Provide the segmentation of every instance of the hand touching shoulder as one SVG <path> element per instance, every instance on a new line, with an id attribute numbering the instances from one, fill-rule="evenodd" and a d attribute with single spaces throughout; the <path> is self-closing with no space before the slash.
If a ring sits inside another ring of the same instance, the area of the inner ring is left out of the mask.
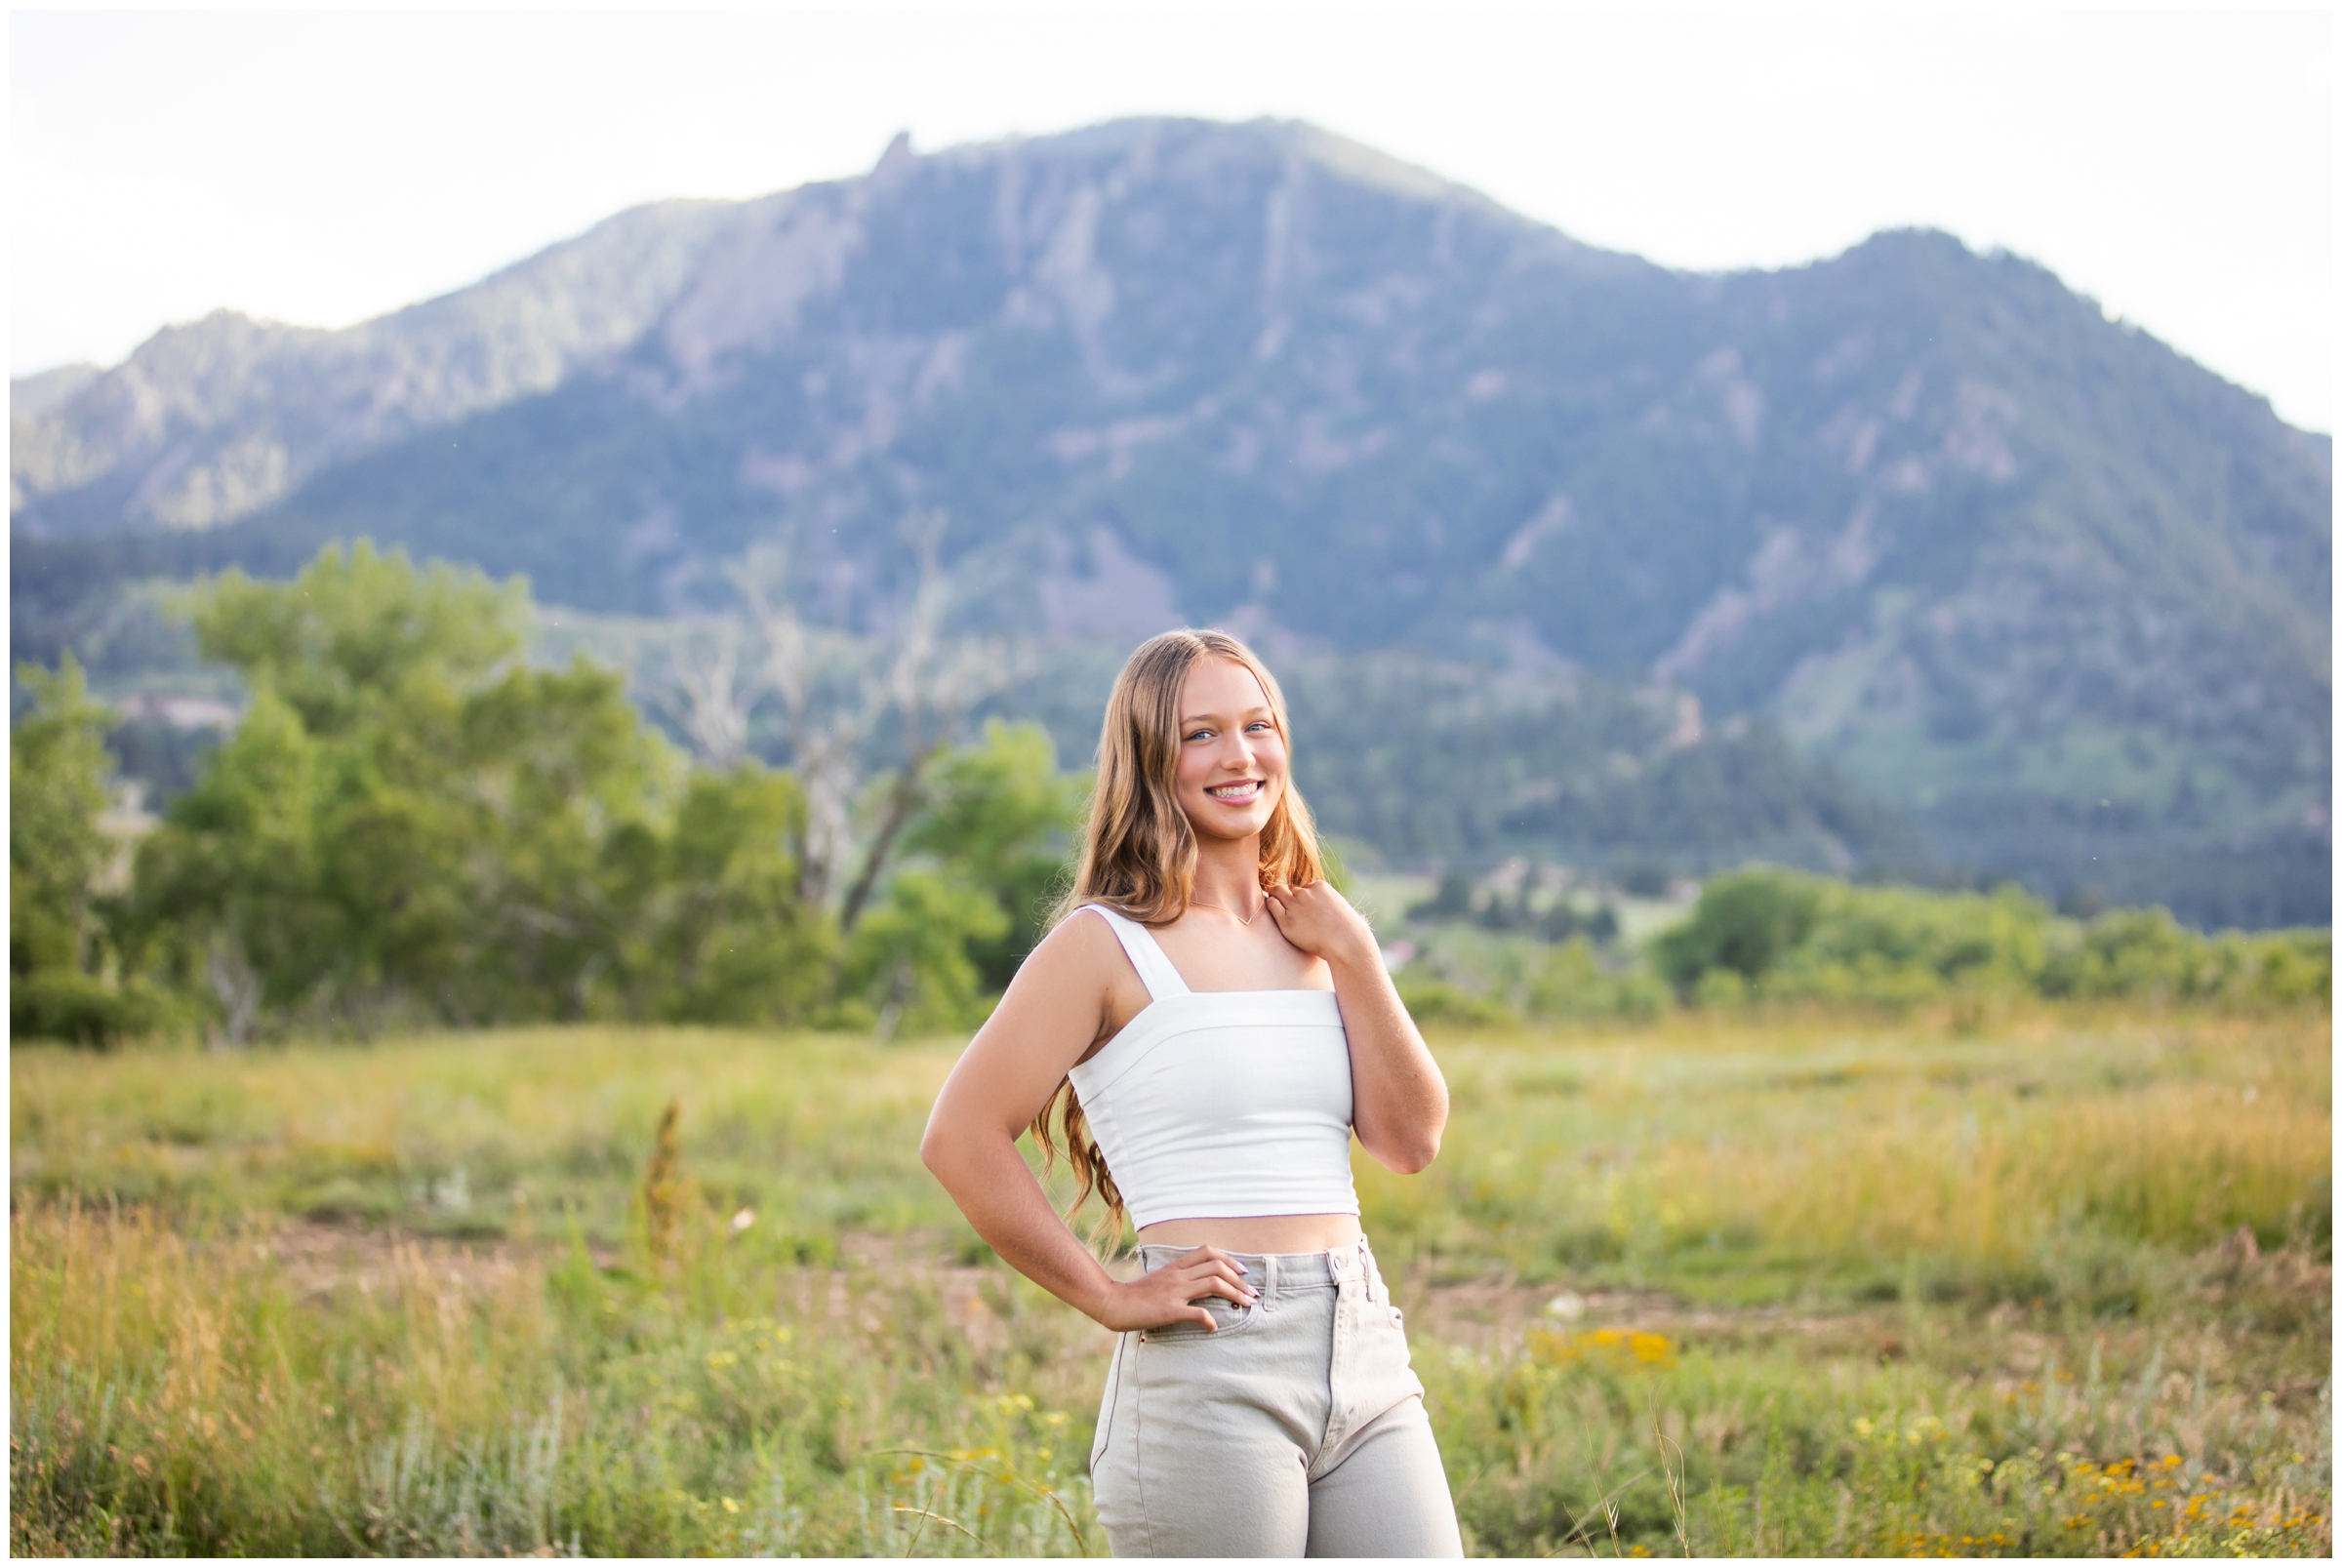
<path id="1" fill-rule="evenodd" d="M 1369 923 L 1327 880 L 1300 887 L 1278 886 L 1267 890 L 1266 901 L 1281 932 L 1294 946 L 1317 956 L 1338 969 L 1348 964 L 1380 970 L 1380 950 Z"/>

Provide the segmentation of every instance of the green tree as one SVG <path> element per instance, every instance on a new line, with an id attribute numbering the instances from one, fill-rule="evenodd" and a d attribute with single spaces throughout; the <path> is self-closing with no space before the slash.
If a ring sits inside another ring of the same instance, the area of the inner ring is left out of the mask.
<path id="1" fill-rule="evenodd" d="M 319 882 L 317 825 L 324 759 L 292 708 L 262 689 L 196 784 L 174 800 L 163 824 L 139 846 L 132 902 L 134 930 L 146 943 L 171 955 L 177 979 L 216 1000 L 229 1041 L 247 1039 L 268 1005 L 283 1006 L 350 970 L 343 953 L 345 915 Z"/>
<path id="2" fill-rule="evenodd" d="M 841 974 L 845 996 L 873 1002 L 881 1034 L 892 1034 L 898 1028 L 949 1028 L 962 1026 L 978 1018 L 985 986 L 971 950 L 1005 937 L 1011 925 L 994 893 L 931 865 L 908 864 L 896 870 L 884 898 L 856 926 L 847 941 Z"/>
<path id="3" fill-rule="evenodd" d="M 174 800 L 163 828 L 142 844 L 135 888 L 140 924 L 178 951 L 182 975 L 213 996 L 229 1039 L 244 1039 L 265 1015 L 300 1005 L 366 1026 L 380 1012 L 425 998 L 430 1011 L 461 1019 L 504 1013 L 465 971 L 469 955 L 493 945 L 480 923 L 479 882 L 499 880 L 493 817 L 515 802 L 469 769 L 494 719 L 478 712 L 486 688 L 530 677 L 514 666 L 526 629 L 526 589 L 439 564 L 419 572 L 402 553 L 382 554 L 363 543 L 324 548 L 291 583 L 257 583 L 234 571 L 195 587 L 185 600 L 203 658 L 237 667 L 255 698 L 195 786 Z"/>
<path id="4" fill-rule="evenodd" d="M 459 691 L 479 683 L 522 653 L 530 619 L 527 588 L 518 577 L 497 585 L 478 571 L 435 562 L 419 571 L 400 550 L 384 553 L 362 539 L 346 550 L 330 543 L 289 583 L 253 581 L 235 569 L 197 586 L 187 600 L 203 659 L 236 666 L 255 689 L 268 689 L 298 714 L 307 733 L 323 738 L 355 731 L 397 707 L 411 710 L 419 698 L 444 705 Z"/>
<path id="5" fill-rule="evenodd" d="M 100 821 L 108 801 L 106 781 L 112 766 L 102 741 L 113 712 L 90 700 L 79 664 L 67 654 L 55 673 L 25 663 L 17 667 L 17 681 L 32 695 L 29 712 L 12 726 L 10 812 L 11 864 L 11 980 L 46 970 L 93 970 L 98 933 L 93 907 L 96 881 L 112 850 Z"/>
<path id="6" fill-rule="evenodd" d="M 969 951 L 986 990 L 1000 991 L 1040 938 L 1046 909 L 1068 868 L 1071 838 L 1086 790 L 1086 779 L 1058 773 L 1054 746 L 1045 729 L 1036 724 L 1007 724 L 995 719 L 988 723 L 982 744 L 954 750 L 932 770 L 928 812 L 906 837 L 907 849 L 929 857 L 962 880 L 989 892 L 1008 921 L 998 936 L 975 940 Z"/>
<path id="7" fill-rule="evenodd" d="M 528 625 L 525 589 L 437 565 L 427 570 L 363 545 L 323 551 L 292 583 L 257 583 L 232 574 L 199 589 L 191 606 L 202 652 L 237 665 L 256 696 L 244 722 L 141 852 L 138 907 L 150 928 L 175 934 L 184 973 L 206 985 L 239 1039 L 267 1016 L 306 1013 L 362 1028 L 415 1011 L 460 1023 L 614 1015 L 726 1018 L 789 1017 L 813 987 L 826 943 L 794 896 L 794 845 L 804 818 L 791 782 L 758 771 L 687 783 L 679 757 L 640 720 L 618 674 L 580 661 L 556 670 L 521 663 Z"/>
<path id="8" fill-rule="evenodd" d="M 968 1022 L 1031 945 L 1065 855 L 1079 784 L 1060 777 L 1044 731 L 993 724 L 976 746 L 929 749 L 915 779 L 892 781 L 858 888 L 868 908 L 851 934 L 804 894 L 811 812 L 797 778 L 753 764 L 693 774 L 630 705 L 621 676 L 581 661 L 550 670 L 524 662 L 530 616 L 525 588 L 436 564 L 426 569 L 362 544 L 325 549 L 291 583 L 256 583 L 233 572 L 198 587 L 186 600 L 202 654 L 237 667 L 254 696 L 243 722 L 139 852 L 134 926 L 187 989 L 208 996 L 230 1039 L 296 1023 L 372 1030 L 411 1015 L 459 1023 L 608 1016 L 773 1024 L 825 1013 L 932 1028 Z"/>
<path id="9" fill-rule="evenodd" d="M 795 1021 L 820 1002 L 836 946 L 832 924 L 798 909 L 799 855 L 806 824 L 806 802 L 796 778 L 750 763 L 727 772 L 693 774 L 669 837 L 663 843 L 644 834 L 628 844 L 629 852 L 655 857 L 655 891 L 642 901 L 654 908 L 648 940 L 631 966 L 636 1011 L 677 1021 L 747 1024 Z"/>
<path id="10" fill-rule="evenodd" d="M 847 1014 L 860 1005 L 874 1009 L 882 1034 L 904 1027 L 958 1027 L 979 1018 L 985 997 L 1003 989 L 1040 935 L 1048 900 L 1063 874 L 1083 783 L 1057 773 L 1052 743 L 1041 727 L 990 721 L 980 743 L 944 751 L 927 766 L 921 785 L 922 809 L 897 840 L 902 858 L 875 903 L 852 929 L 839 955 L 839 998 Z"/>
<path id="11" fill-rule="evenodd" d="M 682 760 L 640 721 L 618 674 L 578 661 L 565 670 L 515 669 L 466 702 L 461 719 L 456 786 L 462 814 L 457 839 L 467 849 L 465 945 L 460 972 L 470 977 L 477 1006 L 493 1016 L 581 1017 L 619 1009 L 601 983 L 615 980 L 647 913 L 640 885 L 629 875 L 635 835 L 667 836 L 683 780 Z"/>
<path id="12" fill-rule="evenodd" d="M 123 985 L 118 956 L 97 888 L 117 848 L 102 826 L 112 764 L 102 739 L 115 715 L 90 699 L 81 668 L 68 653 L 54 673 L 34 664 L 19 664 L 16 680 L 30 694 L 29 709 L 12 725 L 10 811 L 11 869 L 11 1037 L 49 1037 L 99 1045 L 156 1025 L 163 1017 L 149 988 Z"/>

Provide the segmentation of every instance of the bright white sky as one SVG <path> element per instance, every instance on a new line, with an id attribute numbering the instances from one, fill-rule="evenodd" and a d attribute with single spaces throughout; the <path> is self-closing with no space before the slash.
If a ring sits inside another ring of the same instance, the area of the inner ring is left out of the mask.
<path id="1" fill-rule="evenodd" d="M 2333 427 L 2333 24 L 2324 9 L 2250 14 L 1855 11 L 1830 14 L 1425 10 L 1290 4 L 1171 11 L 1102 5 L 1051 12 L 983 8 L 728 13 L 12 13 L 10 27 L 10 363 L 13 375 L 71 360 L 117 361 L 156 327 L 223 305 L 293 322 L 340 326 L 463 284 L 632 203 L 671 195 L 741 196 L 866 170 L 898 128 L 923 149 L 1141 113 L 1304 117 L 1460 181 L 1586 241 L 1698 269 L 1785 264 L 1833 254 L 1886 225 L 1927 224 L 2022 253 L 2316 430 Z"/>

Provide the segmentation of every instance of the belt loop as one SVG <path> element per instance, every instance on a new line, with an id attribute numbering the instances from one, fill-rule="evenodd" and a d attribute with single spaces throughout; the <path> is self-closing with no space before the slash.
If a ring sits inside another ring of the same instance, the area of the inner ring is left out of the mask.
<path id="1" fill-rule="evenodd" d="M 1265 1277 L 1259 1291 L 1263 1310 L 1273 1310 L 1279 1290 L 1280 1270 L 1278 1256 L 1272 1254 L 1263 1259 Z"/>

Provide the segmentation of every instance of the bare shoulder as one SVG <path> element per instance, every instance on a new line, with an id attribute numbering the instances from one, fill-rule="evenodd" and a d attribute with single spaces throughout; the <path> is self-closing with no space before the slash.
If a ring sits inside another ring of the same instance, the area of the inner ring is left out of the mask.
<path id="1" fill-rule="evenodd" d="M 1023 961 L 1002 999 L 1000 1009 L 1015 1015 L 1040 1009 L 1062 1016 L 1070 1012 L 1087 1015 L 1095 1026 L 1128 963 L 1113 933 L 1104 919 L 1077 913 L 1064 920 L 1046 934 Z"/>
<path id="2" fill-rule="evenodd" d="M 1071 1028 L 1080 1034 L 1079 1056 L 1117 1031 L 1151 1000 L 1111 926 L 1104 918 L 1078 912 L 1062 921 L 1041 940 L 1024 961 L 992 1017 L 1020 1032 L 1043 1026 L 1054 1040 L 1061 1029 Z"/>
<path id="3" fill-rule="evenodd" d="M 1059 922 L 1036 945 L 1021 966 L 1017 978 L 1022 981 L 1029 973 L 1044 983 L 1087 980 L 1103 987 L 1125 963 L 1118 940 L 1105 919 L 1078 910 Z"/>
<path id="4" fill-rule="evenodd" d="M 1020 966 L 1001 998 L 955 1065 L 937 1103 L 936 1117 L 948 1122 L 968 1120 L 999 1125 L 1012 1138 L 1037 1114 L 1070 1069 L 1091 1049 L 1110 1002 L 1105 957 L 1082 928 L 1104 926 L 1101 920 L 1081 919 L 1065 922 L 1042 939 Z"/>

